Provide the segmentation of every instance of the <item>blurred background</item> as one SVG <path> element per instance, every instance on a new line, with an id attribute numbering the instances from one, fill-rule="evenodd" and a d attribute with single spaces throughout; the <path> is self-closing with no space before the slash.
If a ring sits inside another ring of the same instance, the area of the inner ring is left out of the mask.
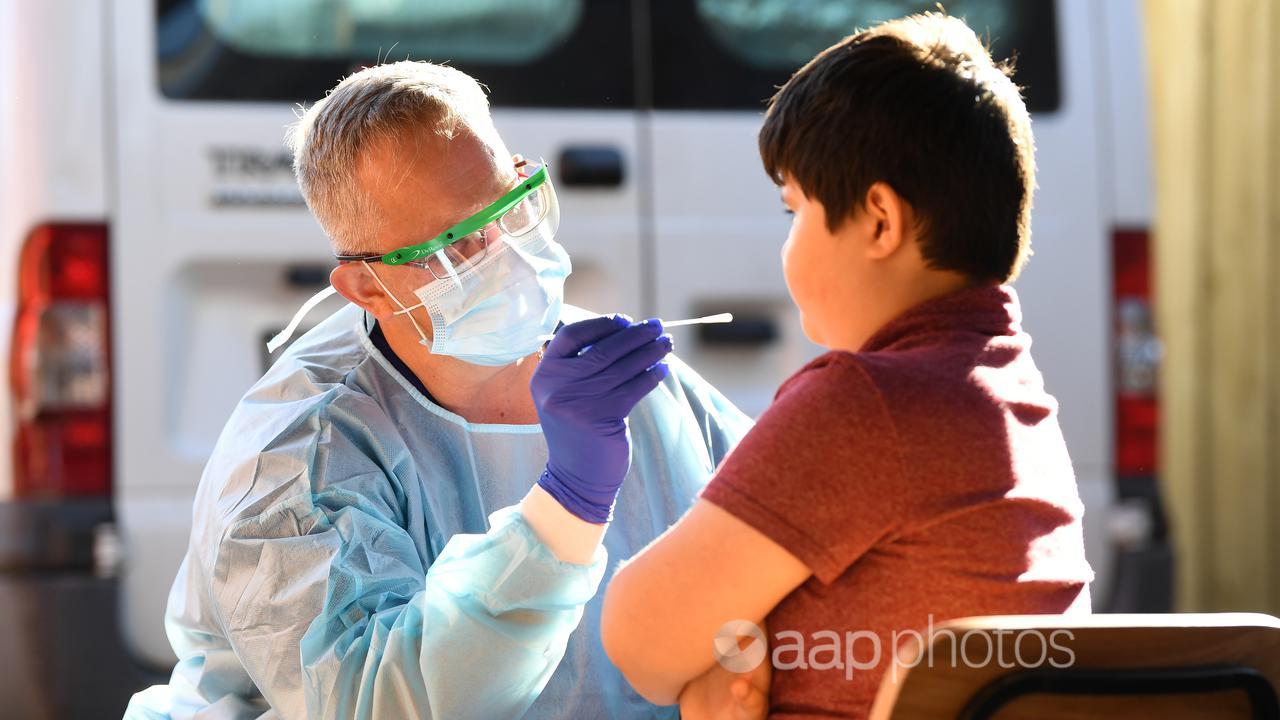
<path id="1" fill-rule="evenodd" d="M 562 206 L 561 240 L 574 258 L 568 301 L 594 310 L 676 318 L 733 311 L 737 323 L 676 330 L 682 356 L 751 415 L 764 410 L 779 382 L 822 350 L 804 340 L 783 283 L 777 256 L 788 226 L 773 185 L 760 169 L 755 139 L 765 100 L 798 66 L 857 27 L 935 7 L 924 0 L 27 0 L 0 0 L 0 350 L 8 371 L 0 429 L 0 718 L 119 717 L 131 692 L 164 679 L 174 658 L 163 631 L 164 600 L 186 545 L 194 491 L 207 456 L 232 406 L 271 362 L 263 344 L 327 278 L 331 262 L 326 240 L 302 203 L 282 141 L 284 126 L 353 69 L 390 59 L 445 60 L 488 85 L 498 128 L 512 151 L 549 161 Z M 1018 283 L 1037 361 L 1055 395 L 1082 493 L 1097 612 L 1280 609 L 1280 283 L 1280 0 L 954 0 L 944 6 L 989 39 L 996 58 L 1014 57 L 1038 142 L 1039 187 L 1033 218 L 1034 257 Z"/>

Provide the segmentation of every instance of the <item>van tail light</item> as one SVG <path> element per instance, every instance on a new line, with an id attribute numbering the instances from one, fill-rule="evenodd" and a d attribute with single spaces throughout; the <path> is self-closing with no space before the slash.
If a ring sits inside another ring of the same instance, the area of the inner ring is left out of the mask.
<path id="1" fill-rule="evenodd" d="M 18 303 L 11 346 L 10 379 L 15 413 L 14 460 L 15 495 L 28 499 L 110 495 L 112 446 L 107 229 L 104 224 L 76 223 L 52 223 L 36 227 L 27 238 L 19 258 Z"/>
<path id="2" fill-rule="evenodd" d="M 1116 417 L 1115 422 L 1116 471 L 1120 477 L 1153 477 L 1157 474 L 1159 414 L 1157 383 L 1162 347 L 1155 333 L 1153 318 L 1153 293 L 1150 239 L 1148 230 L 1115 230 L 1113 237 Z"/>

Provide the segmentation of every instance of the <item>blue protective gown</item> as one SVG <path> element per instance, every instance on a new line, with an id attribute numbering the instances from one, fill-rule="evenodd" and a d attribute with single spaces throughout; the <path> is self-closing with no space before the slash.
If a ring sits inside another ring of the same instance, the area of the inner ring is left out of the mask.
<path id="1" fill-rule="evenodd" d="M 125 717 L 439 718 L 608 718 L 675 717 L 674 708 L 656 708 L 640 698 L 606 657 L 599 638 L 600 586 L 611 572 L 602 551 L 591 566 L 561 563 L 536 539 L 516 508 L 547 462 L 547 446 L 538 425 L 473 424 L 438 406 L 417 390 L 370 341 L 371 318 L 350 304 L 298 339 L 241 401 L 223 430 L 198 487 L 190 546 L 169 596 L 165 629 L 179 659 L 169 683 L 136 695 Z M 633 555 L 683 514 L 725 453 L 747 432 L 752 422 L 687 367 L 672 357 L 670 377 L 631 412 L 633 462 L 603 544 L 613 564 Z M 580 310 L 565 308 L 568 322 Z"/>

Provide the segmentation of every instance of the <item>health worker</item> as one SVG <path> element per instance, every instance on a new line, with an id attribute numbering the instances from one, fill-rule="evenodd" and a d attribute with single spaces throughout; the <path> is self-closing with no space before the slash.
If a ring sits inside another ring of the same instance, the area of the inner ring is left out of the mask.
<path id="1" fill-rule="evenodd" d="M 128 718 L 676 718 L 676 706 L 658 707 L 638 696 L 604 654 L 599 636 L 601 589 L 612 575 L 606 559 L 632 557 L 680 516 L 752 422 L 675 356 L 659 322 L 595 315 L 563 304 L 570 257 L 556 239 L 560 211 L 547 165 L 510 154 L 490 118 L 486 96 L 474 79 L 453 68 L 408 61 L 361 69 L 308 109 L 288 135 L 301 191 L 338 257 L 329 289 L 307 304 L 289 327 L 333 290 L 351 301 L 291 344 L 235 407 L 206 466 L 196 495 L 190 544 L 169 596 L 165 625 L 178 660 L 169 683 L 134 696 Z"/>

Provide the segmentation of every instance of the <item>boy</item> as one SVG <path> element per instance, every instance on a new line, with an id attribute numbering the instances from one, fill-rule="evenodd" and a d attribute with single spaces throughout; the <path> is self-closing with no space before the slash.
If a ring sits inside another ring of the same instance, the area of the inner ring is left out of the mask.
<path id="1" fill-rule="evenodd" d="M 761 158 L 795 219 L 782 253 L 783 272 L 809 338 L 831 350 L 788 379 L 756 426 L 723 462 L 697 504 L 670 530 L 619 570 L 607 592 L 601 632 L 607 652 L 639 692 L 658 704 L 671 703 L 719 659 L 730 671 L 748 670 L 748 654 L 713 650 L 715 634 L 737 619 L 767 624 L 773 671 L 770 716 L 864 717 L 894 653 L 894 640 L 953 617 L 998 614 L 1088 612 L 1091 571 L 1084 557 L 1080 498 L 1057 418 L 1057 407 L 1032 359 L 1012 282 L 1029 254 L 1030 209 L 1034 184 L 1033 141 L 1028 114 L 1015 85 L 962 20 L 929 13 L 894 21 L 844 39 L 801 68 L 772 100 L 760 134 Z"/>

